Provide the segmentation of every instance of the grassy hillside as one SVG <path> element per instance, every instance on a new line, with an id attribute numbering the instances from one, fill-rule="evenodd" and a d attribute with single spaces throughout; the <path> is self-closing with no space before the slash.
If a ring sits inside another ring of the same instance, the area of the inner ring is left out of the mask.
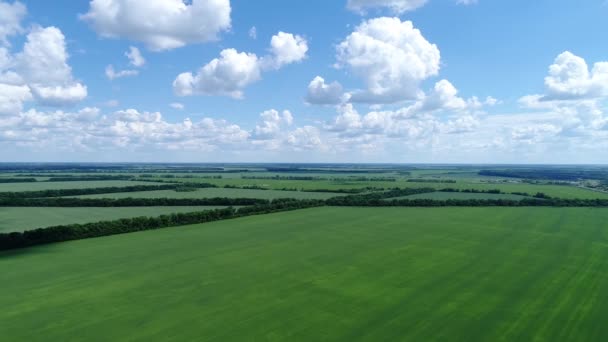
<path id="1" fill-rule="evenodd" d="M 204 340 L 211 341 L 250 340 L 301 341 L 333 340 L 354 341 L 435 340 L 458 341 L 600 341 L 608 339 L 608 229 L 608 210 L 585 208 L 323 208 L 312 209 L 50 245 L 0 254 L 0 308 L 3 338 L 9 341 L 121 340 Z"/>
<path id="2" fill-rule="evenodd" d="M 132 207 L 102 208 L 90 207 L 68 208 L 42 207 L 0 207 L 0 233 L 19 231 L 36 228 L 40 228 L 59 225 L 78 223 L 85 223 L 143 216 L 159 216 L 165 214 L 184 212 L 191 212 L 215 209 L 221 207 L 179 206 L 174 207 Z"/>

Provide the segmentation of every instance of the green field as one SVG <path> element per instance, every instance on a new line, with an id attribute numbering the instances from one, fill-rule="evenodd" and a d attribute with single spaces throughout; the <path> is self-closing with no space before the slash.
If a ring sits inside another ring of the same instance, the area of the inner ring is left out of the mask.
<path id="1" fill-rule="evenodd" d="M 175 179 L 175 181 L 212 183 L 221 186 L 227 185 L 248 186 L 258 186 L 270 189 L 325 189 L 329 190 L 350 189 L 359 189 L 369 187 L 373 187 L 392 188 L 396 187 L 407 188 L 422 188 L 427 187 L 437 189 L 452 188 L 461 190 L 465 189 L 488 190 L 498 189 L 506 193 L 510 193 L 515 192 L 535 194 L 540 191 L 552 197 L 565 198 L 576 198 L 585 199 L 608 198 L 608 193 L 597 192 L 572 186 L 557 185 L 515 183 L 480 183 L 478 180 L 465 178 L 457 180 L 457 183 L 431 183 L 407 182 L 404 178 L 396 182 L 354 181 L 343 181 L 321 180 L 308 181 L 296 180 L 243 179 L 205 179 L 189 178 L 187 179 Z"/>
<path id="2" fill-rule="evenodd" d="M 199 206 L 177 206 L 175 207 L 120 207 L 116 208 L 96 207 L 59 208 L 51 207 L 0 207 L 0 233 L 26 230 L 36 228 L 40 228 L 59 225 L 78 223 L 85 223 L 143 216 L 158 216 L 171 213 L 200 211 L 221 208 L 223 207 Z"/>
<path id="3" fill-rule="evenodd" d="M 475 193 L 455 192 L 433 192 L 431 193 L 426 193 L 413 195 L 387 199 L 387 200 L 400 199 L 428 199 L 441 201 L 454 199 L 455 200 L 466 200 L 470 199 L 489 200 L 505 199 L 508 200 L 516 200 L 516 201 L 530 197 L 508 194 Z"/>
<path id="4" fill-rule="evenodd" d="M 159 183 L 132 181 L 120 181 L 110 180 L 108 181 L 83 181 L 61 182 L 41 182 L 19 183 L 0 183 L 0 192 L 9 192 L 32 191 L 48 190 L 67 189 L 97 188 L 110 187 L 123 187 L 139 185 L 158 185 Z"/>
<path id="5" fill-rule="evenodd" d="M 326 199 L 338 196 L 342 196 L 345 194 L 333 193 L 311 192 L 290 191 L 268 190 L 246 189 L 218 188 L 203 188 L 195 191 L 181 192 L 170 190 L 149 191 L 101 194 L 73 196 L 68 197 L 89 198 L 180 198 L 213 198 L 217 197 L 238 198 L 249 198 L 268 199 L 285 198 L 308 199 Z"/>
<path id="6" fill-rule="evenodd" d="M 608 337 L 608 210 L 587 208 L 332 208 L 326 207 L 174 228 L 42 246 L 0 254 L 0 308 L 2 339 L 9 341 L 126 340 L 135 341 L 169 340 L 380 341 L 606 341 Z"/>

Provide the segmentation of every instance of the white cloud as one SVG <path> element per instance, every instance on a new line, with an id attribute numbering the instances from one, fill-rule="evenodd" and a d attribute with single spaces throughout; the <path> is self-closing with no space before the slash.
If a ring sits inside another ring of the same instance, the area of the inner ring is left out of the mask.
<path id="1" fill-rule="evenodd" d="M 0 1 L 0 45 L 8 45 L 9 43 L 7 39 L 9 37 L 22 32 L 21 22 L 27 13 L 27 8 L 21 3 L 17 1 L 11 3 Z"/>
<path id="2" fill-rule="evenodd" d="M 596 62 L 590 72 L 586 60 L 567 51 L 559 55 L 554 62 L 549 68 L 549 74 L 545 79 L 545 85 L 547 90 L 547 94 L 544 100 L 563 100 L 604 97 L 608 97 L 608 62 Z"/>
<path id="3" fill-rule="evenodd" d="M 257 39 L 257 28 L 254 26 L 252 26 L 249 31 L 248 34 L 251 39 Z"/>
<path id="4" fill-rule="evenodd" d="M 259 58 L 255 53 L 239 52 L 234 49 L 226 49 L 220 52 L 220 57 L 214 59 L 205 65 L 195 74 L 188 72 L 179 74 L 173 83 L 173 88 L 176 95 L 180 96 L 203 95 L 216 96 L 214 95 L 228 96 L 238 99 L 243 98 L 243 90 L 249 85 L 261 79 L 262 72 L 274 69 L 278 69 L 288 64 L 302 60 L 305 56 L 307 49 L 306 41 L 296 35 L 280 32 L 272 38 L 271 47 L 272 54 Z"/>
<path id="5" fill-rule="evenodd" d="M 0 115 L 17 115 L 23 108 L 23 103 L 32 99 L 32 96 L 29 87 L 25 86 L 21 86 L 9 85 L 0 83 Z"/>
<path id="6" fill-rule="evenodd" d="M 288 133 L 286 141 L 289 145 L 297 151 L 300 150 L 309 150 L 318 149 L 322 148 L 323 143 L 320 135 L 320 131 L 317 127 L 311 126 L 304 126 L 296 129 Z"/>
<path id="7" fill-rule="evenodd" d="M 194 0 L 186 2 L 179 0 L 91 0 L 89 11 L 80 18 L 89 23 L 96 32 L 103 37 L 116 38 L 126 38 L 133 41 L 143 42 L 149 49 L 157 51 L 178 48 L 189 44 L 206 42 L 216 40 L 220 32 L 229 30 L 231 26 L 231 8 L 229 0 Z"/>
<path id="8" fill-rule="evenodd" d="M 113 80 L 118 78 L 135 76 L 139 74 L 139 70 L 128 70 L 130 69 L 125 70 L 115 71 L 113 66 L 112 65 L 108 65 L 105 70 L 105 74 L 106 76 L 109 80 Z"/>
<path id="9" fill-rule="evenodd" d="M 175 102 L 170 104 L 170 107 L 177 110 L 181 110 L 185 109 L 185 106 L 181 103 Z"/>
<path id="10" fill-rule="evenodd" d="M 405 12 L 414 10 L 423 6 L 427 3 L 428 0 L 348 0 L 347 4 L 347 8 L 352 11 L 363 13 L 368 9 L 373 8 L 387 8 L 396 14 L 401 14 Z"/>
<path id="11" fill-rule="evenodd" d="M 325 105 L 333 105 L 338 104 L 342 102 L 344 97 L 343 86 L 339 83 L 334 81 L 334 82 L 327 84 L 323 78 L 318 76 L 312 80 L 308 86 L 308 90 L 305 101 L 310 104 Z"/>
<path id="12" fill-rule="evenodd" d="M 364 80 L 368 89 L 353 92 L 351 101 L 355 102 L 378 103 L 389 103 L 420 98 L 422 94 L 419 88 L 420 83 L 430 77 L 438 74 L 440 67 L 440 52 L 436 45 L 429 43 L 409 20 L 402 22 L 399 18 L 382 17 L 366 21 L 359 25 L 337 48 L 338 67 L 347 67 Z"/>
<path id="13" fill-rule="evenodd" d="M 82 100 L 87 97 L 87 87 L 73 78 L 71 67 L 67 63 L 69 56 L 66 50 L 65 36 L 57 27 L 43 27 L 34 26 L 28 34 L 22 51 L 11 57 L 6 49 L 0 49 L 0 85 L 13 95 L 11 101 L 4 101 L 3 107 L 8 108 L 13 111 L 17 108 L 22 108 L 24 102 L 34 99 L 40 104 L 55 106 L 69 105 Z M 29 90 L 25 92 L 26 86 Z"/>
<path id="14" fill-rule="evenodd" d="M 125 56 L 129 59 L 131 65 L 135 66 L 136 67 L 141 67 L 145 65 L 146 61 L 137 47 L 130 46 L 129 51 L 125 52 Z"/>
<path id="15" fill-rule="evenodd" d="M 220 52 L 220 57 L 213 60 L 201 68 L 196 75 L 188 72 L 178 75 L 173 84 L 174 91 L 178 96 L 199 95 L 221 95 L 230 96 L 234 98 L 242 98 L 243 94 L 242 89 L 261 78 L 261 68 L 259 60 L 256 55 L 251 53 L 239 52 L 234 49 L 227 49 Z"/>
<path id="16" fill-rule="evenodd" d="M 31 89 L 34 96 L 40 104 L 51 106 L 61 106 L 74 104 L 83 100 L 87 97 L 87 87 L 79 83 L 71 83 L 73 84 L 65 85 L 48 86 L 34 85 L 30 86 Z"/>
<path id="17" fill-rule="evenodd" d="M 286 110 L 280 113 L 276 110 L 272 109 L 262 112 L 260 115 L 261 120 L 256 126 L 254 131 L 254 135 L 256 139 L 265 140 L 274 138 L 281 132 L 282 128 L 293 125 L 293 116 L 290 111 Z"/>
<path id="18" fill-rule="evenodd" d="M 308 50 L 307 41 L 301 36 L 283 32 L 279 32 L 278 34 L 273 36 L 271 40 L 271 51 L 273 55 L 273 61 L 274 67 L 278 69 L 285 65 L 301 61 L 305 58 Z"/>

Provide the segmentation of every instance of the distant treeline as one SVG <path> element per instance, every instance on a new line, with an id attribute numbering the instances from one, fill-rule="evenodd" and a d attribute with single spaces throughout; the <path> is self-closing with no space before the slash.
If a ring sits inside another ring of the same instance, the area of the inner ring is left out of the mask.
<path id="1" fill-rule="evenodd" d="M 0 207 L 138 207 L 161 206 L 244 206 L 260 204 L 268 204 L 269 200 L 249 198 L 228 198 L 224 197 L 208 198 L 120 198 L 116 199 L 112 198 L 84 198 L 48 197 L 46 198 L 0 198 Z"/>
<path id="2" fill-rule="evenodd" d="M 277 175 L 275 176 L 243 176 L 242 179 L 261 180 L 284 180 L 307 181 L 323 181 L 346 182 L 354 181 L 357 182 L 395 182 L 397 178 L 391 177 L 365 177 L 361 176 L 359 177 L 355 176 L 349 177 L 328 177 L 306 176 L 281 176 Z"/>
<path id="3" fill-rule="evenodd" d="M 550 180 L 573 181 L 584 179 L 608 180 L 608 170 L 584 170 L 565 168 L 563 169 L 543 168 L 541 169 L 526 169 L 484 170 L 479 171 L 479 175 L 488 176 L 502 177 L 526 179 L 539 180 Z"/>
<path id="4" fill-rule="evenodd" d="M 34 178 L 0 178 L 0 183 L 21 183 L 32 182 L 36 182 L 38 181 Z"/>
<path id="5" fill-rule="evenodd" d="M 71 176 L 49 176 L 52 177 L 48 179 L 47 182 L 61 182 L 84 181 L 97 181 L 118 180 L 122 180 L 129 181 L 134 180 L 134 177 L 129 175 L 111 175 L 89 176 Z"/>
<path id="6" fill-rule="evenodd" d="M 329 174 L 333 173 L 340 174 L 346 173 L 355 174 L 384 173 L 391 173 L 396 170 L 368 170 L 346 169 L 314 169 L 294 167 L 266 167 L 267 172 L 289 173 L 287 172 L 302 173 L 320 173 Z"/>
<path id="7" fill-rule="evenodd" d="M 6 250 L 65 241 L 98 237 L 171 227 L 209 222 L 240 217 L 319 206 L 323 205 L 323 201 L 309 200 L 276 200 L 271 203 L 267 203 L 239 209 L 229 208 L 187 213 L 178 213 L 153 217 L 141 217 L 83 224 L 71 224 L 18 232 L 0 234 L 0 250 Z"/>
<path id="8" fill-rule="evenodd" d="M 439 179 L 431 179 L 421 178 L 419 179 L 407 179 L 407 182 L 424 183 L 456 183 L 456 181 L 455 180 Z"/>
<path id="9" fill-rule="evenodd" d="M 216 185 L 207 183 L 180 183 L 181 184 L 145 185 L 138 185 L 123 187 L 108 187 L 92 188 L 70 189 L 39 190 L 37 191 L 11 192 L 0 192 L 0 199 L 23 198 L 38 198 L 51 197 L 74 196 L 101 194 L 148 191 L 173 190 L 184 187 L 197 188 L 213 188 L 217 187 Z"/>

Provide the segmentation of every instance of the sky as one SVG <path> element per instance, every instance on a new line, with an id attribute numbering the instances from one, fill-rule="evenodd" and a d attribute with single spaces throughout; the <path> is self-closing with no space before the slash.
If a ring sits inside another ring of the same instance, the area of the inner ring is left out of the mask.
<path id="1" fill-rule="evenodd" d="M 274 0 L 89 0 L 23 1 L 0 0 L 0 161 L 11 162 L 284 162 L 608 164 L 608 3 L 604 0 L 329 0 L 290 1 Z"/>

